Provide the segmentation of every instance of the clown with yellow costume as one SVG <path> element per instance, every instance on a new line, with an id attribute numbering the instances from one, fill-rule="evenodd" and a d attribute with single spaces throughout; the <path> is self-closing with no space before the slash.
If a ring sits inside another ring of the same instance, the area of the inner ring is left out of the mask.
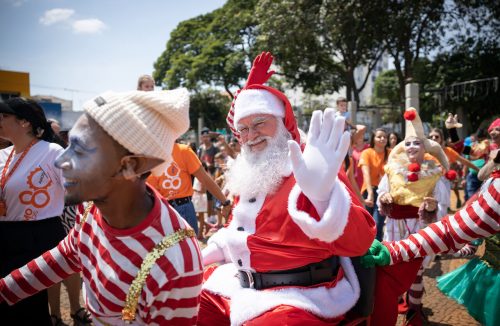
<path id="1" fill-rule="evenodd" d="M 439 202 L 445 202 L 447 188 L 441 177 L 443 169 L 448 170 L 449 164 L 446 155 L 438 143 L 425 137 L 422 123 L 417 111 L 413 108 L 408 108 L 404 115 L 406 122 L 406 130 L 405 139 L 394 148 L 389 155 L 388 162 L 384 168 L 386 173 L 379 184 L 378 193 L 378 206 L 381 213 L 387 216 L 384 237 L 384 241 L 395 241 L 407 238 L 411 234 L 416 232 L 430 223 L 436 221 Z M 422 273 L 424 269 L 422 265 L 416 279 L 408 292 L 409 310 L 407 316 L 407 325 L 420 325 L 422 320 L 421 307 L 423 291 Z M 433 158 L 438 159 L 438 165 Z"/>

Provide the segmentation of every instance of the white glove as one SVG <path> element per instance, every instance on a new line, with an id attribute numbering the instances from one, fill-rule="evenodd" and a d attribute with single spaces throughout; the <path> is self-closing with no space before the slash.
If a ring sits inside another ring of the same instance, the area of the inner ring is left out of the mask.
<path id="1" fill-rule="evenodd" d="M 314 111 L 312 115 L 310 127 L 304 152 L 302 153 L 298 143 L 294 141 L 288 141 L 293 172 L 298 185 L 302 191 L 310 200 L 322 202 L 329 201 L 331 193 L 335 185 L 336 178 L 350 145 L 350 136 L 349 132 L 344 132 L 345 117 L 335 117 L 334 109 L 326 108 L 324 114 L 320 111 Z"/>

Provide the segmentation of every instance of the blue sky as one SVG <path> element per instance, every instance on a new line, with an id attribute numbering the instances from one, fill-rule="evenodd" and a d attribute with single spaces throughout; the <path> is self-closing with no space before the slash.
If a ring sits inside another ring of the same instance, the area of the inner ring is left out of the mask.
<path id="1" fill-rule="evenodd" d="M 138 76 L 145 73 L 152 74 L 153 64 L 164 50 L 171 31 L 182 21 L 211 11 L 222 6 L 226 0 L 180 0 L 145 0 L 141 1 L 121 0 L 0 0 L 0 69 L 30 72 L 31 95 L 53 95 L 74 101 L 74 109 L 79 109 L 86 100 L 101 92 L 108 90 L 123 91 L 135 89 Z"/>

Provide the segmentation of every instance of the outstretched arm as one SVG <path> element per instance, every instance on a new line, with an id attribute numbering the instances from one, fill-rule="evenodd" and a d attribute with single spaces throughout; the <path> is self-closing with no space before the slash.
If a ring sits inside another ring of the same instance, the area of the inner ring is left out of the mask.
<path id="1" fill-rule="evenodd" d="M 395 264 L 404 261 L 408 261 L 431 254 L 452 252 L 456 252 L 464 245 L 472 240 L 489 236 L 500 232 L 500 178 L 496 178 L 491 183 L 487 189 L 474 201 L 453 215 L 448 216 L 444 218 L 439 222 L 434 223 L 403 240 L 383 243 L 383 248 L 377 245 L 363 257 L 365 266 L 382 265 L 387 265 L 388 260 L 383 258 L 386 256 L 390 258 L 390 264 Z"/>
<path id="2" fill-rule="evenodd" d="M 74 227 L 65 239 L 60 242 L 58 246 L 46 252 L 41 256 L 33 260 L 24 266 L 11 272 L 9 275 L 0 280 L 0 302 L 4 301 L 11 305 L 38 292 L 50 287 L 75 273 L 80 272 L 80 261 L 77 255 L 76 245 L 76 235 L 77 231 Z"/>

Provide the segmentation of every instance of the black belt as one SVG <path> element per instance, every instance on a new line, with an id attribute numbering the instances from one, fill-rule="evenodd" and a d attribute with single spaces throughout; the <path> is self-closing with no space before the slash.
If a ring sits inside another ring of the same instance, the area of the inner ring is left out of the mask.
<path id="1" fill-rule="evenodd" d="M 186 196 L 188 197 L 184 197 L 170 200 L 167 201 L 172 205 L 174 205 L 179 206 L 190 202 L 191 200 L 191 196 Z"/>
<path id="2" fill-rule="evenodd" d="M 243 270 L 239 270 L 239 275 L 240 285 L 244 288 L 253 288 L 258 290 L 281 286 L 309 286 L 332 281 L 338 272 L 339 264 L 339 260 L 337 256 L 333 256 L 317 263 L 313 263 L 299 268 L 294 269 L 261 273 L 252 272 Z"/>

